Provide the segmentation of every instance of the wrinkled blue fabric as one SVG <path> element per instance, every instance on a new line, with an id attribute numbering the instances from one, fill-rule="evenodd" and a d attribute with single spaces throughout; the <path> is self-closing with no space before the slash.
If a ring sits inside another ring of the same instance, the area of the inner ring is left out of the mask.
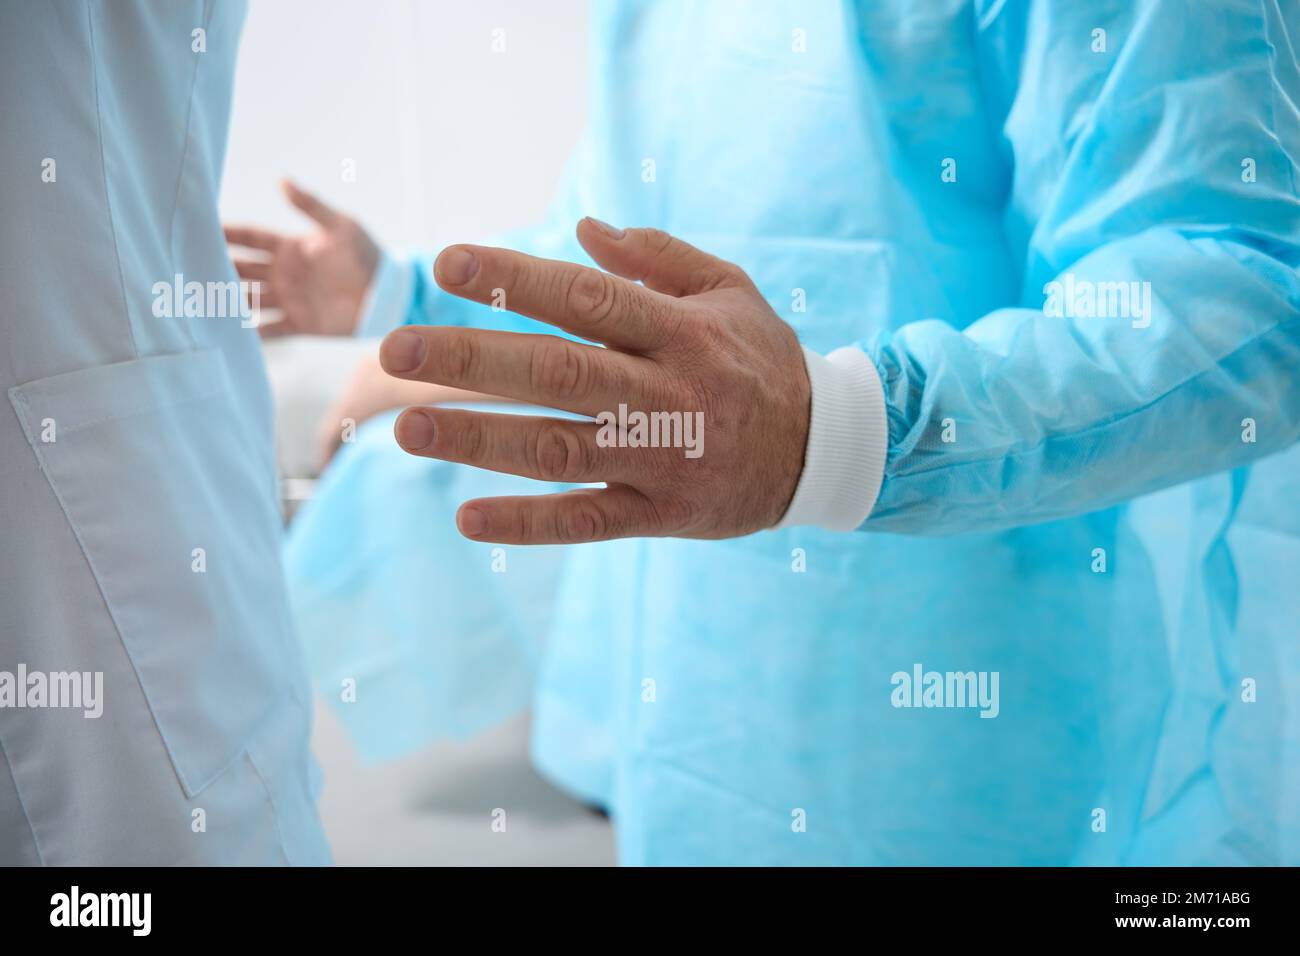
<path id="1" fill-rule="evenodd" d="M 1265 0 L 1065 3 L 866 0 L 860 3 L 608 3 L 594 7 L 590 120 L 548 223 L 501 242 L 534 254 L 587 261 L 570 237 L 580 215 L 665 229 L 744 267 L 805 344 L 821 353 L 856 342 L 873 359 L 885 387 L 890 445 L 879 502 L 858 534 L 792 528 L 729 541 L 631 540 L 567 550 L 535 701 L 534 760 L 546 774 L 581 797 L 612 807 L 623 863 L 1152 864 L 1300 862 L 1300 504 L 1300 201 L 1297 197 L 1300 6 Z M 986 720 L 970 707 L 895 707 L 895 674 L 926 670 L 999 674 L 998 715 Z M 406 321 L 535 330 L 536 324 L 440 294 L 423 259 Z M 450 563 L 449 539 L 415 532 L 393 545 Z M 1080 296 L 1052 315 L 1053 281 Z M 1126 306 L 1114 284 L 1140 284 Z"/>
<path id="2" fill-rule="evenodd" d="M 322 695 L 357 741 L 362 759 L 373 761 L 401 756 L 438 737 L 463 739 L 519 713 L 532 693 L 550 623 L 561 563 L 558 548 L 508 549 L 463 538 L 453 528 L 454 503 L 475 495 L 517 493 L 519 479 L 392 453 L 394 412 L 364 423 L 351 443 L 344 443 L 316 493 L 296 518 L 286 551 L 292 606 L 308 651 L 308 662 Z M 425 543 L 412 549 L 412 533 Z"/>

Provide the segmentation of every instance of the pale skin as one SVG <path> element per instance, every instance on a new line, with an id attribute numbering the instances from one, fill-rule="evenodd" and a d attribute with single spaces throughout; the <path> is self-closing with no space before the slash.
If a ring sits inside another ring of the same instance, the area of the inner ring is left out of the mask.
<path id="1" fill-rule="evenodd" d="M 605 485 L 553 494 L 477 499 L 462 504 L 455 517 L 460 532 L 471 539 L 504 544 L 571 544 L 645 535 L 716 539 L 750 534 L 778 523 L 792 499 L 802 469 L 812 396 L 800 347 L 792 329 L 771 309 L 743 270 L 656 229 L 616 229 L 589 218 L 578 222 L 577 237 L 599 270 L 484 246 L 452 245 L 435 262 L 434 279 L 446 293 L 506 308 L 557 327 L 593 344 L 552 336 L 444 326 L 406 326 L 386 336 L 378 357 L 387 382 L 365 363 L 323 424 L 323 455 L 332 451 L 339 422 L 403 405 L 496 398 L 586 415 L 591 421 L 432 407 L 409 407 L 394 423 L 397 442 L 411 454 L 554 482 Z M 262 303 L 284 311 L 284 320 L 262 333 L 351 334 L 378 259 L 378 248 L 357 222 L 288 183 L 285 195 L 319 225 L 317 231 L 301 238 L 237 226 L 227 227 L 228 241 L 264 252 L 263 259 L 235 258 L 241 277 L 263 281 Z M 706 452 L 688 459 L 681 448 L 602 447 L 595 418 L 622 405 L 645 412 L 703 412 Z"/>
<path id="2" fill-rule="evenodd" d="M 244 251 L 232 256 L 238 273 L 244 280 L 260 282 L 260 306 L 281 311 L 281 321 L 258 329 L 264 337 L 298 333 L 348 335 L 354 332 L 365 295 L 379 259 L 379 248 L 359 223 L 286 180 L 280 186 L 290 202 L 315 222 L 318 229 L 296 237 L 252 226 L 227 225 L 224 231 L 228 243 L 261 254 L 254 258 Z"/>
<path id="3" fill-rule="evenodd" d="M 259 282 L 260 306 L 281 311 L 280 321 L 258 326 L 264 339 L 293 334 L 352 335 L 379 258 L 379 247 L 359 222 L 288 180 L 280 186 L 288 201 L 311 220 L 316 228 L 298 236 L 247 225 L 227 225 L 224 229 L 238 274 L 245 280 Z M 342 423 L 349 421 L 359 424 L 373 416 L 402 406 L 446 402 L 488 402 L 500 399 L 445 387 L 396 379 L 384 372 L 376 356 L 361 360 L 316 428 L 317 464 L 322 470 L 342 443 Z"/>

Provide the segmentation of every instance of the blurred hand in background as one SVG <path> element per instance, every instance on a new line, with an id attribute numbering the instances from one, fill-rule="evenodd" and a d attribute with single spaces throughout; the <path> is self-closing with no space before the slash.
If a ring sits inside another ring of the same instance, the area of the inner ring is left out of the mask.
<path id="1" fill-rule="evenodd" d="M 280 310 L 281 321 L 258 327 L 264 338 L 288 334 L 350 335 L 356 330 L 367 291 L 379 261 L 380 249 L 358 220 L 336 210 L 286 179 L 281 186 L 290 203 L 313 220 L 318 228 L 303 235 L 293 236 L 257 227 L 225 225 L 226 242 L 254 253 L 231 250 L 234 263 L 241 279 L 260 282 L 260 307 Z"/>

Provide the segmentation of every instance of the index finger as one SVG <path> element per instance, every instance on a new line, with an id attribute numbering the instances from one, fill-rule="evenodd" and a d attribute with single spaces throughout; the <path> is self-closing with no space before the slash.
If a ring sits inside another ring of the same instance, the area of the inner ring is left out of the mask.
<path id="1" fill-rule="evenodd" d="M 269 230 L 254 227 L 233 225 L 224 225 L 223 230 L 226 241 L 230 244 L 268 251 L 272 251 L 278 246 L 282 236 Z"/>
<path id="2" fill-rule="evenodd" d="M 481 303 L 494 305 L 551 324 L 587 339 L 631 351 L 652 351 L 672 340 L 675 299 L 608 273 L 566 262 L 538 258 L 506 249 L 458 244 L 444 250 L 435 262 L 434 274 L 439 286 L 449 293 Z"/>

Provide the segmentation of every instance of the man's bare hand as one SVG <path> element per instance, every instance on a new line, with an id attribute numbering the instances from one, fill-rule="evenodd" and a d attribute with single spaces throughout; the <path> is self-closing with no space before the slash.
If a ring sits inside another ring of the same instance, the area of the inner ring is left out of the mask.
<path id="1" fill-rule="evenodd" d="M 655 229 L 617 230 L 586 218 L 578 225 L 578 239 L 604 271 L 488 247 L 457 245 L 444 250 L 435 264 L 435 279 L 446 292 L 482 303 L 496 303 L 607 347 L 603 348 L 556 337 L 453 327 L 406 327 L 387 336 L 379 352 L 384 369 L 397 377 L 474 390 L 587 416 L 597 421 L 494 414 L 442 408 L 408 408 L 395 423 L 396 440 L 411 453 L 549 481 L 607 484 L 558 494 L 470 500 L 456 516 L 461 533 L 476 540 L 520 544 L 575 543 L 634 536 L 733 537 L 770 527 L 780 519 L 793 496 L 802 468 L 810 411 L 810 387 L 801 348 L 792 329 L 777 316 L 742 270 Z M 638 429 L 636 413 L 646 415 L 647 426 Z"/>

